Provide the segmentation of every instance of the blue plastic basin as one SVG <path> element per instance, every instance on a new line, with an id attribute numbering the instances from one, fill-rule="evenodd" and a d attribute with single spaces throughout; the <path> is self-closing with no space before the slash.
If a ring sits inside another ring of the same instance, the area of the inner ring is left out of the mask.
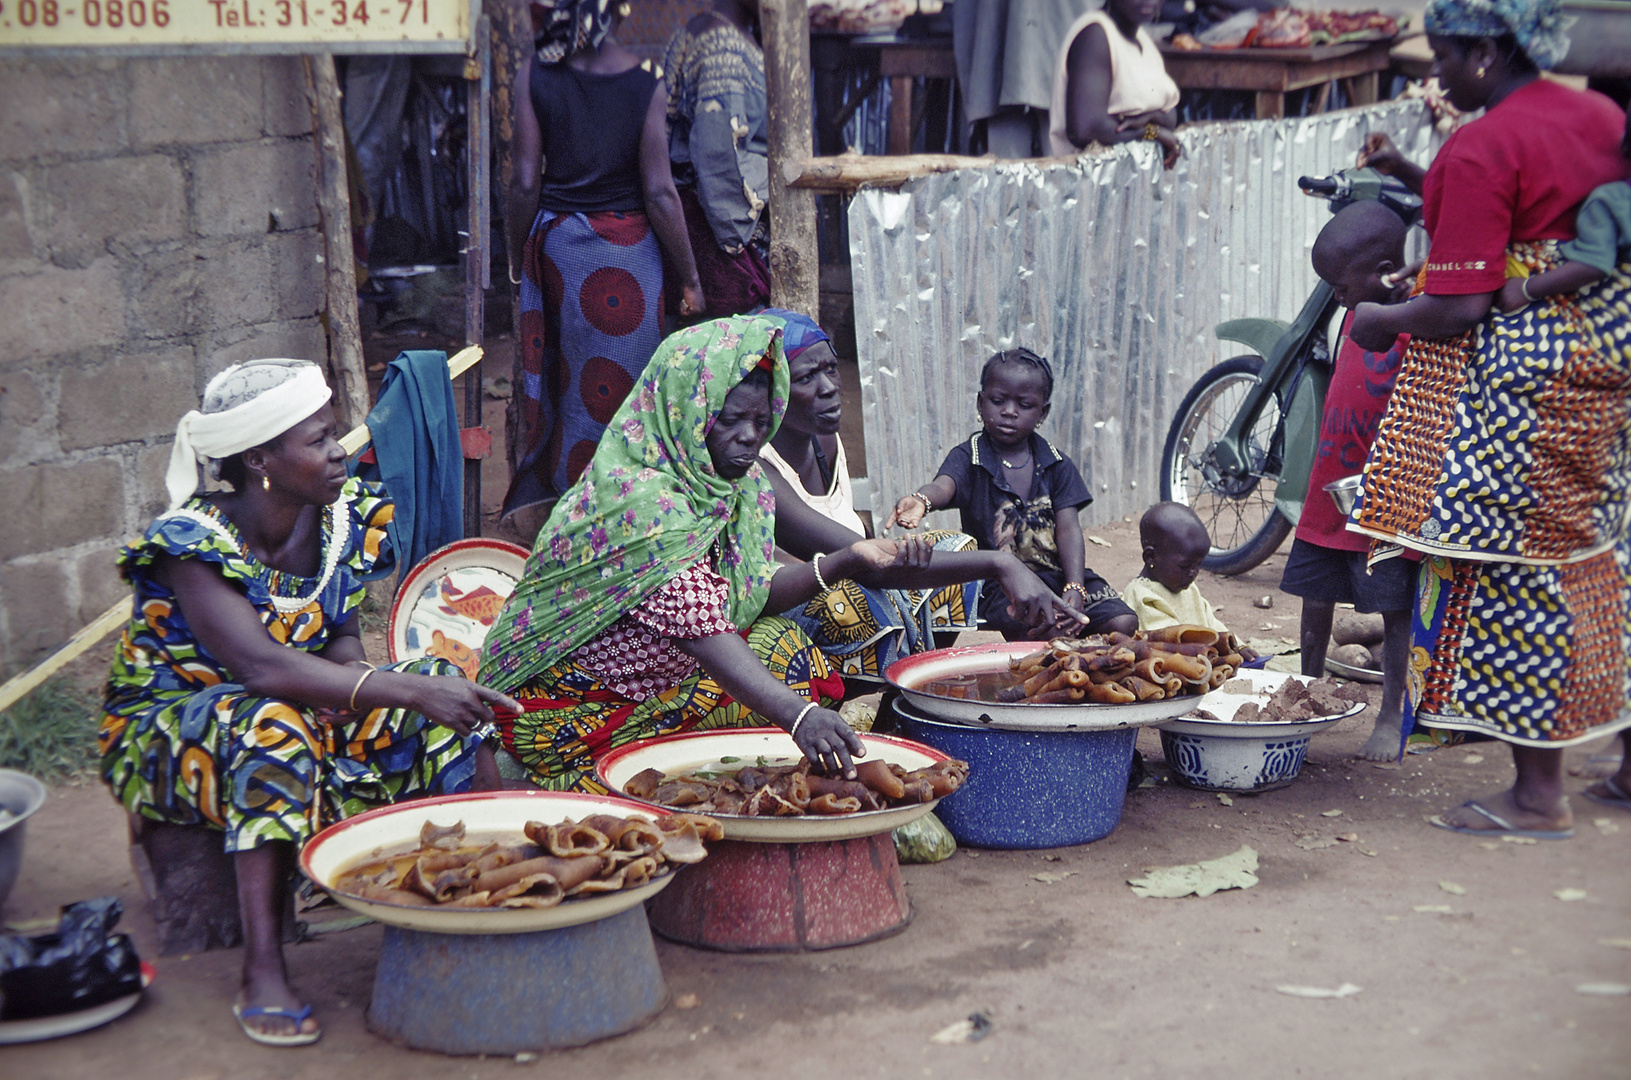
<path id="1" fill-rule="evenodd" d="M 1085 843 L 1107 836 L 1120 821 L 1137 728 L 1102 731 L 1038 732 L 1008 731 L 935 721 L 916 712 L 911 704 L 897 699 L 893 707 L 902 720 L 903 734 L 970 763 L 971 769 L 967 784 L 939 804 L 936 813 L 960 843 L 981 847 L 1007 849 L 1040 849 Z"/>

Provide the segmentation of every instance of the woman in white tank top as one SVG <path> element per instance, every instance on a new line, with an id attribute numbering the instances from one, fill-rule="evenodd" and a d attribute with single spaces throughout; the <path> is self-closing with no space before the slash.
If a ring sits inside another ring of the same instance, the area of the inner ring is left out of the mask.
<path id="1" fill-rule="evenodd" d="M 805 604 L 782 613 L 803 628 L 843 678 L 864 682 L 881 681 L 883 670 L 897 658 L 936 647 L 936 635 L 947 636 L 976 625 L 981 582 L 989 578 L 1033 596 L 1048 589 L 1023 563 L 1006 551 L 981 551 L 973 537 L 945 529 L 918 534 L 933 546 L 932 560 L 905 588 L 865 589 L 848 580 L 837 583 Z M 836 359 L 827 336 L 810 318 L 781 309 L 767 309 L 759 315 L 782 321 L 790 378 L 788 405 L 776 434 L 759 455 L 776 496 L 776 546 L 793 558 L 809 560 L 863 538 L 863 523 L 853 508 L 847 465 L 837 433 L 841 416 L 841 397 Z"/>
<path id="2" fill-rule="evenodd" d="M 1141 140 L 1157 142 L 1163 146 L 1165 167 L 1172 168 L 1182 150 L 1174 134 L 1179 89 L 1167 73 L 1156 43 L 1142 27 L 1159 14 L 1159 0 L 1108 0 L 1103 10 L 1083 14 L 1067 31 L 1056 65 L 1050 122 L 1050 141 L 1054 155 L 1073 155 L 1090 143 L 1108 145 Z"/>

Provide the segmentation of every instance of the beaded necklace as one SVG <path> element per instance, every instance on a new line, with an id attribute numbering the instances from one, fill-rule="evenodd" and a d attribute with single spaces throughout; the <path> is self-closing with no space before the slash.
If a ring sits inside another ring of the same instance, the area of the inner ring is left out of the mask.
<path id="1" fill-rule="evenodd" d="M 322 574 L 315 587 L 305 595 L 285 596 L 279 594 L 291 581 L 295 587 L 311 579 L 267 567 L 269 578 L 267 585 L 274 609 L 283 614 L 291 614 L 306 608 L 324 592 L 337 569 L 344 545 L 340 530 L 341 514 L 349 509 L 349 498 L 343 497 L 328 507 L 328 530 L 325 545 Z M 229 543 L 240 557 L 257 562 L 234 532 L 213 515 L 188 507 L 174 511 L 167 517 L 182 517 L 202 525 Z"/>

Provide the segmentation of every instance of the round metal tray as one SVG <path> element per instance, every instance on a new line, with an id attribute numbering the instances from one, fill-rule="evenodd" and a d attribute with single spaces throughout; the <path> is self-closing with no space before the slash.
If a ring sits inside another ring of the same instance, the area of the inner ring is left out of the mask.
<path id="1" fill-rule="evenodd" d="M 1225 693 L 1221 688 L 1192 701 L 1191 710 L 1204 709 L 1218 716 L 1219 720 L 1191 719 L 1175 719 L 1160 725 L 1163 730 L 1199 736 L 1231 738 L 1269 738 L 1313 735 L 1328 729 L 1341 720 L 1359 713 L 1369 706 L 1363 701 L 1353 703 L 1344 712 L 1295 722 L 1236 722 L 1230 719 L 1239 706 L 1251 700 L 1263 705 L 1273 692 L 1290 679 L 1312 682 L 1313 678 L 1289 673 L 1244 669 L 1238 674 L 1252 683 L 1256 692 L 1250 694 Z"/>
<path id="2" fill-rule="evenodd" d="M 898 660 L 887 668 L 885 678 L 927 717 L 946 722 L 1019 731 L 1089 731 L 1155 725 L 1197 708 L 1202 699 L 1199 695 L 1119 705 L 1095 704 L 1003 704 L 948 697 L 915 689 L 928 681 L 961 675 L 1004 671 L 1012 659 L 1030 655 L 1044 647 L 1042 643 L 1017 642 L 958 647 L 919 654 Z"/>
<path id="3" fill-rule="evenodd" d="M 597 774 L 606 786 L 619 793 L 632 776 L 650 767 L 669 774 L 728 756 L 750 761 L 758 757 L 797 757 L 802 755 L 790 736 L 777 727 L 690 733 L 645 740 L 613 751 L 597 762 Z M 844 840 L 887 832 L 925 815 L 939 802 L 935 801 L 855 814 L 768 817 L 710 814 L 723 824 L 726 839 L 771 843 L 795 843 Z M 867 750 L 866 760 L 881 760 L 915 770 L 948 759 L 947 755 L 922 744 L 896 737 L 858 733 Z M 665 813 L 685 810 L 681 808 L 660 807 Z"/>
<path id="4" fill-rule="evenodd" d="M 1383 682 L 1383 672 L 1370 668 L 1363 668 L 1345 664 L 1328 656 L 1325 662 L 1326 670 L 1330 673 L 1352 681 L 1378 684 Z"/>
<path id="5" fill-rule="evenodd" d="M 444 827 L 463 820 L 469 837 L 521 841 L 523 827 L 529 820 L 553 824 L 594 814 L 657 816 L 649 805 L 624 798 L 573 793 L 507 791 L 474 793 L 419 800 L 362 814 L 327 827 L 304 846 L 299 863 L 303 872 L 344 906 L 383 923 L 414 930 L 454 934 L 529 933 L 598 921 L 640 904 L 666 887 L 674 876 L 668 870 L 642 887 L 563 901 L 555 907 L 510 909 L 415 907 L 370 901 L 333 889 L 332 882 L 353 865 L 417 848 L 421 828 L 428 819 Z"/>

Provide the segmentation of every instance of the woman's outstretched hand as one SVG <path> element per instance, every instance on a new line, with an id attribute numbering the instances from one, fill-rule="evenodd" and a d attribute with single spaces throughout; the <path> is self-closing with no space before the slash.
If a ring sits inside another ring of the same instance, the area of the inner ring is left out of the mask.
<path id="1" fill-rule="evenodd" d="M 835 710 L 818 707 L 809 711 L 798 725 L 794 741 L 807 758 L 828 775 L 837 775 L 847 779 L 855 779 L 856 773 L 852 759 L 864 757 L 866 750 L 858 735 Z"/>
<path id="2" fill-rule="evenodd" d="M 849 552 L 855 556 L 867 572 L 898 568 L 920 569 L 929 566 L 933 551 L 933 545 L 921 536 L 909 536 L 896 539 L 871 539 L 858 541 L 850 545 Z"/>
<path id="3" fill-rule="evenodd" d="M 1050 637 L 1053 633 L 1085 627 L 1088 619 L 1053 592 L 1035 573 L 1016 558 L 1003 571 L 1000 576 L 1004 591 L 1009 600 L 1009 613 L 1013 618 L 1024 622 L 1038 632 L 1045 631 Z"/>
<path id="4" fill-rule="evenodd" d="M 465 679 L 442 676 L 413 676 L 423 682 L 416 690 L 416 710 L 437 724 L 450 728 L 462 737 L 468 736 L 478 727 L 493 720 L 495 709 L 518 716 L 523 708 L 507 695 Z"/>

